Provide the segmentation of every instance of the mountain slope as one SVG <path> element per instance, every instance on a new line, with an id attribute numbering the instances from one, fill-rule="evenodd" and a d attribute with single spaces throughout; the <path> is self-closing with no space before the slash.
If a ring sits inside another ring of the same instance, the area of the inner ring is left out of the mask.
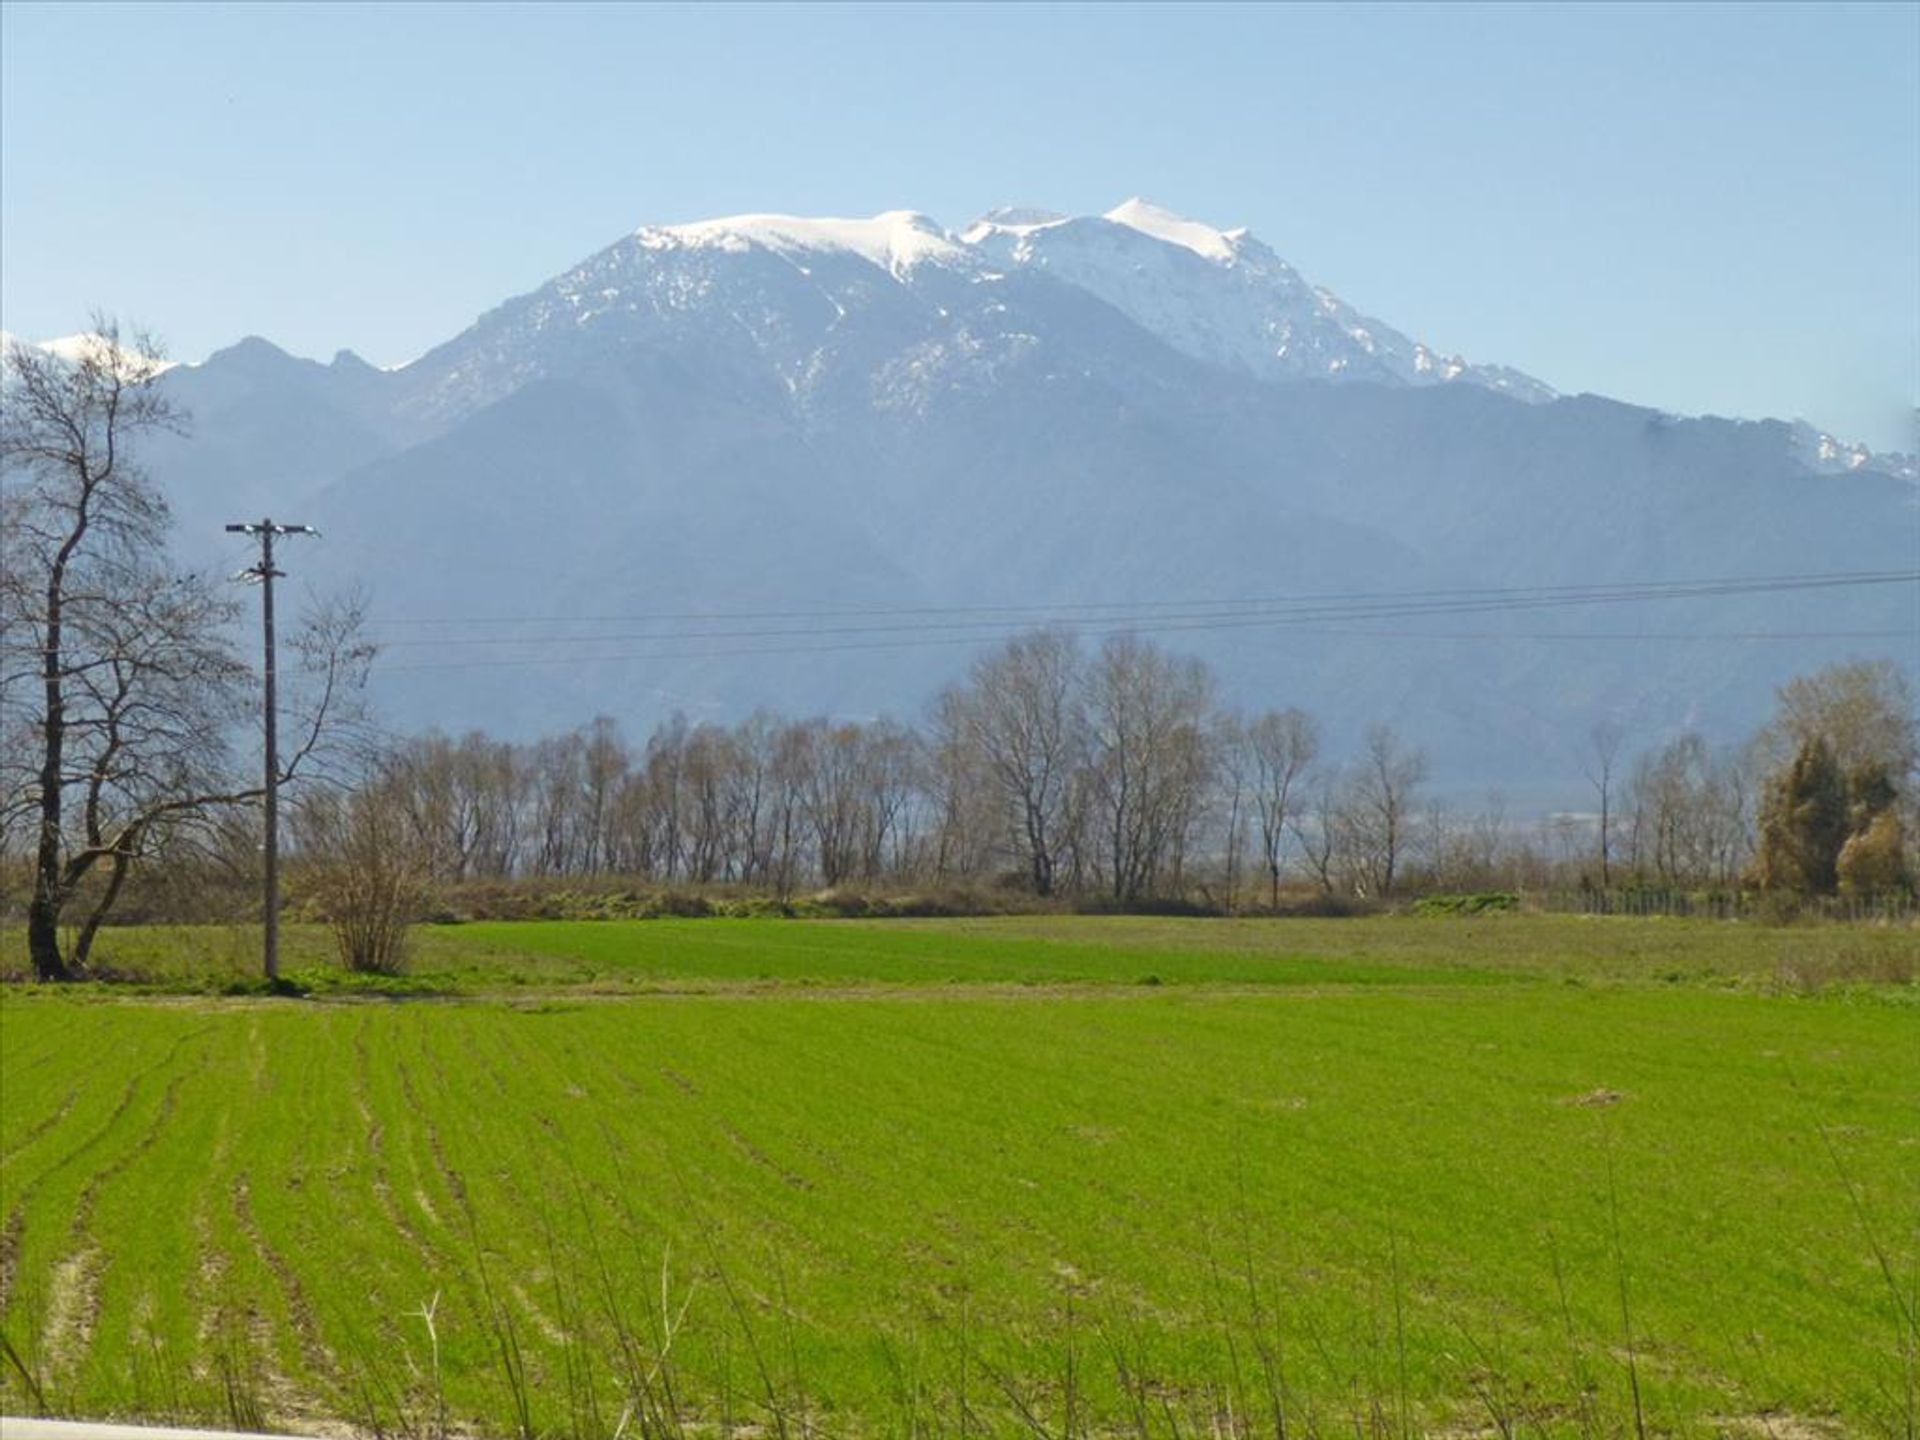
<path id="1" fill-rule="evenodd" d="M 792 711 L 912 713 L 982 642 L 1042 613 L 1083 619 L 1090 634 L 1125 619 L 1211 661 L 1238 702 L 1310 706 L 1338 737 L 1390 718 L 1459 783 L 1526 785 L 1572 774 L 1580 735 L 1606 714 L 1649 741 L 1689 723 L 1729 736 L 1754 724 L 1784 676 L 1857 650 L 1912 659 L 1912 588 L 1698 598 L 1661 607 L 1329 618 L 1282 628 L 1243 603 L 1210 629 L 1178 623 L 1169 602 L 1911 568 L 1920 542 L 1913 480 L 1784 424 L 1683 419 L 1594 397 L 1558 398 L 1538 380 L 1438 354 L 1311 285 L 1262 243 L 1133 201 L 1095 218 L 998 211 L 956 235 L 909 211 L 852 221 L 756 216 L 639 230 L 393 373 L 344 357 L 321 367 L 251 341 L 165 378 L 199 418 L 194 437 L 155 458 L 195 530 L 269 506 L 327 531 L 299 560 L 304 578 L 367 583 L 390 641 L 381 691 L 397 723 L 528 732 L 615 712 L 639 730 L 673 710 L 725 718 L 764 704 Z M 1881 632 L 1892 639 L 1732 639 Z"/>
<path id="2" fill-rule="evenodd" d="M 1218 231 L 1135 197 L 1100 217 L 1072 218 L 996 211 L 964 232 L 965 241 L 1008 265 L 1037 268 L 1097 295 L 1182 352 L 1271 381 L 1326 379 L 1416 385 L 1465 380 L 1535 403 L 1553 398 L 1552 388 L 1519 372 L 1442 356 L 1308 283 L 1269 248 L 1244 230 Z"/>

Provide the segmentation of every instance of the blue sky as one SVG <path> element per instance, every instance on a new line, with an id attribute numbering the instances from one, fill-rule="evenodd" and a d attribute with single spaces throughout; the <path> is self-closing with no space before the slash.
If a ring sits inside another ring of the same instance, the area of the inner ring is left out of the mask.
<path id="1" fill-rule="evenodd" d="M 1347 7 L 1063 6 L 803 7 L 44 5 L 6 0 L 0 17 L 0 324 L 33 338 L 73 332 L 93 305 L 148 322 L 189 360 L 251 332 L 320 358 L 348 346 L 379 363 L 401 362 L 636 226 L 754 210 L 856 215 L 912 207 L 956 227 L 997 203 L 1098 212 L 1135 193 L 1218 225 L 1246 224 L 1314 280 L 1414 336 L 1475 359 L 1515 364 L 1568 391 L 1591 390 L 1690 413 L 1805 416 L 1849 436 L 1910 450 L 1920 344 L 1920 5 Z"/>

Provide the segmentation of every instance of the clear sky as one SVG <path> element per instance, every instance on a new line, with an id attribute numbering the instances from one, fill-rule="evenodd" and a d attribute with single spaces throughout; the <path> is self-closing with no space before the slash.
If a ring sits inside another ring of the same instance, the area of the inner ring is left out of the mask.
<path id="1" fill-rule="evenodd" d="M 1019 202 L 1086 214 L 1137 193 L 1221 227 L 1245 223 L 1318 284 L 1439 349 L 1518 366 L 1567 391 L 1591 390 L 1688 413 L 1800 416 L 1879 447 L 1911 449 L 1920 360 L 1920 6 L 954 6 L 84 5 L 3 0 L 0 25 L 0 325 L 35 339 L 74 332 L 94 305 L 148 323 L 188 360 L 254 332 L 322 359 L 345 346 L 383 365 L 406 360 L 638 225 L 758 210 L 857 215 L 916 208 L 956 228 L 993 205 Z"/>

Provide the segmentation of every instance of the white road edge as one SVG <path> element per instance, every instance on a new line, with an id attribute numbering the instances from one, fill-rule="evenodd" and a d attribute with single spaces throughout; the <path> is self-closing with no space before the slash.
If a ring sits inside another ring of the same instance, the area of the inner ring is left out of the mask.
<path id="1" fill-rule="evenodd" d="M 61 1421 L 0 1416 L 0 1440 L 295 1440 L 294 1436 L 189 1428 L 139 1426 L 80 1421 Z"/>

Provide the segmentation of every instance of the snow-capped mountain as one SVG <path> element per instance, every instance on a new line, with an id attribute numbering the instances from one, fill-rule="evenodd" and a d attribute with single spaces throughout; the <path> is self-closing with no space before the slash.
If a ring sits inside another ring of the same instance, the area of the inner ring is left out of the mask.
<path id="1" fill-rule="evenodd" d="M 1444 356 L 1358 311 L 1323 288 L 1313 286 L 1246 229 L 1218 230 L 1134 197 L 1100 217 L 1071 218 L 1037 211 L 995 211 L 970 226 L 960 238 L 1002 264 L 1044 271 L 1097 295 L 1182 352 L 1271 381 L 1322 379 L 1412 385 L 1465 381 L 1534 402 L 1552 399 L 1556 393 L 1544 383 L 1506 367 L 1471 365 L 1459 356 Z"/>
<path id="2" fill-rule="evenodd" d="M 1033 291 L 1019 282 L 1042 277 L 1111 306 L 1144 331 L 1191 358 L 1264 381 L 1318 380 L 1416 386 L 1454 382 L 1481 385 L 1534 403 L 1555 397 L 1551 387 L 1516 371 L 1443 356 L 1315 287 L 1245 230 L 1220 231 L 1134 198 L 1102 216 L 1070 218 L 1029 211 L 996 211 L 955 235 L 920 213 L 895 210 L 865 220 L 746 215 L 682 225 L 647 226 L 537 291 L 485 317 L 478 328 L 491 351 L 468 345 L 452 365 L 440 350 L 424 358 L 436 381 L 419 399 L 426 417 L 510 391 L 528 376 L 529 336 L 540 332 L 553 350 L 574 351 L 611 332 L 742 346 L 773 364 L 787 389 L 804 402 L 876 322 L 912 331 L 916 344 L 894 373 L 901 379 L 963 353 L 969 364 L 987 363 L 1035 337 L 996 321 Z M 716 316 L 735 330 L 731 336 L 712 333 Z"/>
<path id="3" fill-rule="evenodd" d="M 1426 593 L 1913 567 L 1920 535 L 1912 459 L 1863 456 L 1791 423 L 1688 419 L 1590 396 L 1562 398 L 1533 378 L 1434 351 L 1313 286 L 1259 240 L 1130 201 L 1099 217 L 999 210 L 956 232 L 909 210 L 854 221 L 759 215 L 640 229 L 393 372 L 344 353 L 323 366 L 250 339 L 162 380 L 195 415 L 193 435 L 152 446 L 188 548 L 223 566 L 221 522 L 268 512 L 320 527 L 328 537 L 297 556 L 301 578 L 367 584 L 386 641 L 381 694 L 395 723 L 527 733 L 614 713 L 639 732 L 672 711 L 725 719 L 764 705 L 792 712 L 911 713 L 982 644 L 1039 619 L 1079 619 L 1090 635 L 1127 625 L 1210 660 L 1233 701 L 1314 708 L 1338 741 L 1390 719 L 1456 784 L 1564 782 L 1593 719 L 1616 717 L 1649 743 L 1688 723 L 1731 737 L 1758 722 L 1782 678 L 1847 654 L 1915 655 L 1912 587 L 1698 598 L 1652 611 L 1593 604 L 1524 612 L 1273 620 L 1272 596 Z"/>
<path id="4" fill-rule="evenodd" d="M 91 354 L 103 354 L 104 337 L 89 331 L 40 341 L 29 341 L 0 328 L 0 351 L 17 344 L 42 351 L 68 364 L 78 364 Z M 143 374 L 157 375 L 175 367 L 177 362 L 166 359 L 149 361 L 139 358 L 133 350 L 123 347 L 119 352 L 119 358 L 126 363 L 128 369 Z"/>

